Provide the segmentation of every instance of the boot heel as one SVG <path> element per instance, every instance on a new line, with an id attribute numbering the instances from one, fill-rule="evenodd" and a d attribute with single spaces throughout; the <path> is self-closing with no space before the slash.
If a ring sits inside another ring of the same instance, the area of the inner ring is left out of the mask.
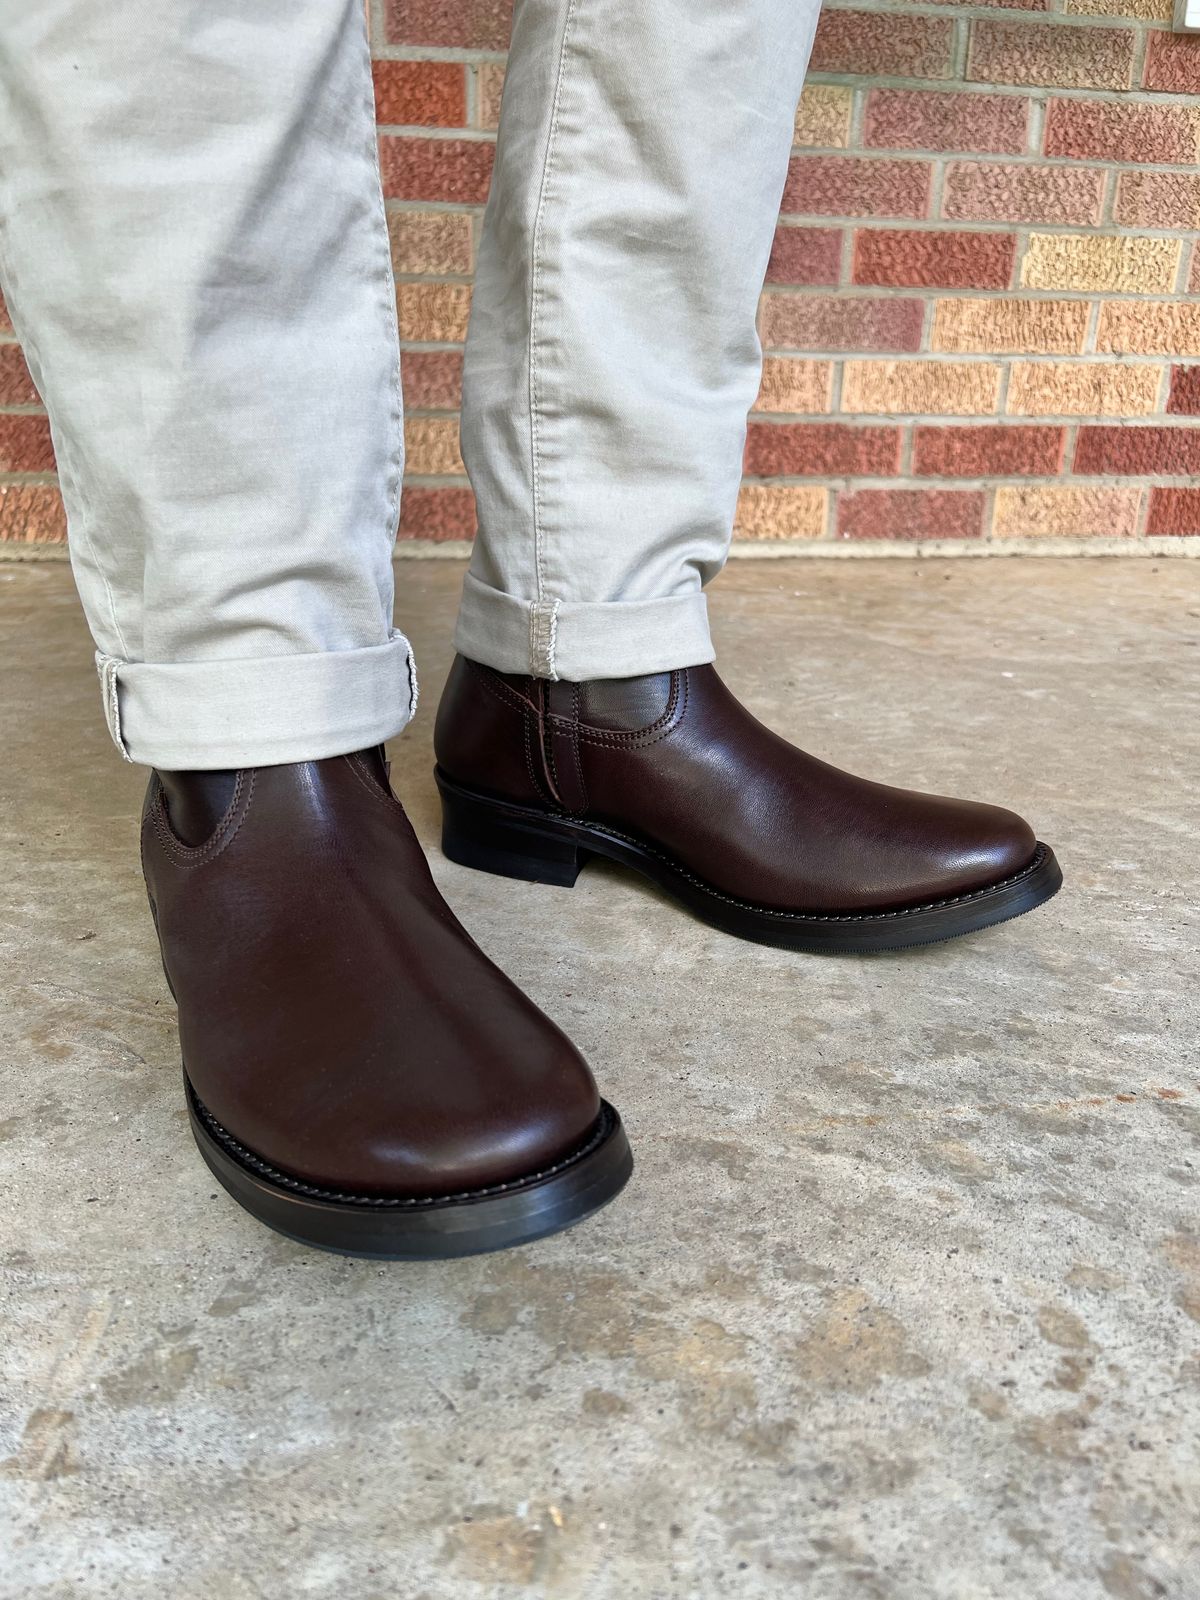
<path id="1" fill-rule="evenodd" d="M 553 832 L 551 828 L 513 814 L 500 804 L 451 786 L 438 775 L 443 811 L 442 848 L 447 858 L 464 866 L 516 879 L 567 887 L 573 886 L 588 854 L 569 839 Z"/>

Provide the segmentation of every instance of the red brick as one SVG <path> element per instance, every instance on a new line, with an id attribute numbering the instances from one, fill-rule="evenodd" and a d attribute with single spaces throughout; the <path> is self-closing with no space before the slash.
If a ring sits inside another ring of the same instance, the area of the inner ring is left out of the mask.
<path id="1" fill-rule="evenodd" d="M 774 349 L 872 353 L 910 353 L 920 348 L 924 314 L 923 301 L 909 298 L 879 299 L 844 296 L 796 296 L 771 294 L 764 297 L 761 313 L 763 343 Z"/>
<path id="2" fill-rule="evenodd" d="M 1169 487 L 1153 487 L 1151 491 L 1146 533 L 1150 535 L 1200 535 L 1200 489 Z"/>
<path id="3" fill-rule="evenodd" d="M 910 16 L 892 11 L 883 13 L 826 10 L 819 20 L 809 70 L 819 72 L 934 79 L 950 77 L 953 48 L 953 22 L 948 19 Z"/>
<path id="4" fill-rule="evenodd" d="M 1200 94 L 1200 36 L 1178 34 L 1162 31 L 1153 31 L 1148 34 L 1147 52 L 1142 79 L 1143 87 L 1152 91 L 1195 95 Z"/>
<path id="5" fill-rule="evenodd" d="M 773 423 L 751 421 L 748 431 L 745 466 L 748 475 L 760 477 L 791 476 L 847 477 L 856 475 L 891 476 L 898 471 L 900 455 L 900 429 L 892 426 L 858 426 L 830 423 Z"/>
<path id="6" fill-rule="evenodd" d="M 12 332 L 12 326 L 5 301 L 2 293 L 0 293 L 0 331 L 8 332 Z"/>
<path id="7" fill-rule="evenodd" d="M 817 215 L 901 217 L 924 218 L 928 213 L 932 168 L 928 162 L 817 155 L 792 157 L 782 205 L 783 212 Z"/>
<path id="8" fill-rule="evenodd" d="M 35 484 L 0 484 L 0 542 L 61 543 L 67 539 L 66 520 L 60 493 L 56 486 Z"/>
<path id="9" fill-rule="evenodd" d="M 1059 87 L 1124 89 L 1130 86 L 1135 34 L 1131 30 L 1064 25 L 1053 23 L 980 20 L 972 23 L 966 78 L 971 82 L 1046 85 Z"/>
<path id="10" fill-rule="evenodd" d="M 868 93 L 863 141 L 866 146 L 895 149 L 920 149 L 1007 154 L 1021 154 L 1026 148 L 1029 100 L 1021 97 L 971 92 L 949 92 L 878 88 Z"/>
<path id="11" fill-rule="evenodd" d="M 985 499 L 983 492 L 930 489 L 864 489 L 839 493 L 837 508 L 837 537 L 844 539 L 906 539 L 976 538 L 982 536 Z"/>
<path id="12" fill-rule="evenodd" d="M 1 344 L 0 349 L 0 405 L 6 406 L 39 404 L 39 397 L 30 376 L 20 347 L 15 344 Z"/>
<path id="13" fill-rule="evenodd" d="M 980 478 L 1024 476 L 1055 476 L 1061 469 L 1066 434 L 1062 427 L 990 426 L 917 426 L 914 430 L 914 457 L 913 472 L 915 476 Z"/>
<path id="14" fill-rule="evenodd" d="M 48 421 L 45 416 L 24 414 L 0 414 L 0 471 L 13 472 L 46 472 L 54 470 L 55 463 Z"/>
<path id="15" fill-rule="evenodd" d="M 950 220 L 1028 222 L 1089 225 L 1100 221 L 1105 179 L 1104 171 L 1092 168 L 972 162 L 955 162 L 947 168 L 942 203 L 943 216 Z"/>
<path id="16" fill-rule="evenodd" d="M 839 281 L 843 239 L 843 230 L 807 228 L 783 225 L 777 230 L 766 275 L 767 281 L 801 285 L 834 285 Z"/>
<path id="17" fill-rule="evenodd" d="M 1192 245 L 1192 257 L 1189 271 L 1188 294 L 1200 294 L 1200 241 Z"/>
<path id="18" fill-rule="evenodd" d="M 486 200 L 491 174 L 494 151 L 493 143 L 483 141 L 394 136 L 385 135 L 379 140 L 384 193 L 388 198 L 480 204 Z"/>
<path id="19" fill-rule="evenodd" d="M 1138 427 L 1125 424 L 1114 426 L 1085 426 L 1080 429 L 1075 452 L 1074 471 L 1079 474 L 1130 475 L 1164 474 L 1179 475 L 1200 473 L 1200 428 Z"/>
<path id="20" fill-rule="evenodd" d="M 476 531 L 476 521 L 474 497 L 470 489 L 453 487 L 437 488 L 406 485 L 403 491 L 398 535 L 400 539 L 427 539 L 439 541 L 471 539 Z"/>
<path id="21" fill-rule="evenodd" d="M 1194 228 L 1200 225 L 1200 176 L 1195 173 L 1140 171 L 1120 173 L 1114 215 L 1118 222 L 1127 226 L 1157 228 Z"/>
<path id="22" fill-rule="evenodd" d="M 502 51 L 508 47 L 513 0 L 387 0 L 385 31 L 388 43 L 480 50 Z"/>
<path id="23" fill-rule="evenodd" d="M 1197 131 L 1195 118 L 1188 107 L 1159 104 L 1122 103 L 1114 100 L 1053 100 L 1049 103 L 1044 144 L 1046 156 L 1135 163 L 1192 163 L 1197 157 Z"/>
<path id="24" fill-rule="evenodd" d="M 1167 411 L 1174 414 L 1200 415 L 1200 366 L 1177 366 L 1172 367 Z"/>
<path id="25" fill-rule="evenodd" d="M 1016 247 L 1014 234 L 879 229 L 857 231 L 855 242 L 852 275 L 854 284 L 948 288 L 1005 289 L 1011 284 Z"/>
<path id="26" fill-rule="evenodd" d="M 466 92 L 465 69 L 461 64 L 447 62 L 378 60 L 372 63 L 377 122 L 381 124 L 415 126 L 462 127 L 466 120 Z"/>
<path id="27" fill-rule="evenodd" d="M 402 375 L 406 410 L 457 410 L 461 402 L 462 356 L 457 352 L 423 352 L 407 351 L 402 358 Z"/>

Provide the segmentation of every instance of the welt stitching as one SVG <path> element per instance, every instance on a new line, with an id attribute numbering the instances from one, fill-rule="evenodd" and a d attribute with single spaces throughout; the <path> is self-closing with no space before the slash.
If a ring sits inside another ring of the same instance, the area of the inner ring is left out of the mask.
<path id="1" fill-rule="evenodd" d="M 765 917 L 793 923 L 815 923 L 876 922 L 908 917 L 928 911 L 971 902 L 1028 876 L 1042 864 L 1046 857 L 1045 847 L 1041 846 L 1028 866 L 1010 877 L 963 895 L 942 899 L 892 911 L 828 914 L 781 911 L 725 894 L 684 868 L 675 860 L 642 840 L 596 822 L 589 821 L 584 825 L 603 835 L 625 842 L 655 857 L 710 897 Z"/>
<path id="2" fill-rule="evenodd" d="M 427 1209 L 452 1202 L 481 1199 L 522 1189 L 575 1165 L 592 1153 L 612 1132 L 616 1124 L 615 1114 L 605 1105 L 594 1130 L 586 1143 L 558 1162 L 519 1179 L 439 1196 L 417 1197 L 374 1196 L 350 1191 L 325 1188 L 297 1178 L 271 1165 L 245 1146 L 222 1126 L 192 1090 L 192 1100 L 197 1112 L 208 1131 L 240 1164 L 269 1178 L 278 1185 L 313 1197 L 378 1209 Z"/>

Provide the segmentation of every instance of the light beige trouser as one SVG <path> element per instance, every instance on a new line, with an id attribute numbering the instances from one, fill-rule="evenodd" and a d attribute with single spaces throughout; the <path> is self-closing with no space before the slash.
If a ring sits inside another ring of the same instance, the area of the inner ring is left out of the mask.
<path id="1" fill-rule="evenodd" d="M 109 728 L 128 757 L 167 768 L 227 767 L 320 758 L 382 742 L 407 722 L 417 696 L 409 643 L 392 626 L 392 558 L 402 467 L 401 403 L 393 286 L 377 163 L 363 0 L 0 0 L 0 278 L 53 430 L 78 585 L 96 645 Z M 460 650 L 499 669 L 576 679 L 633 675 L 712 659 L 702 585 L 721 568 L 731 532 L 746 417 L 760 374 L 754 310 L 767 262 L 819 0 L 517 0 L 493 188 L 486 215 L 466 362 L 463 441 L 481 523 L 456 636 Z"/>

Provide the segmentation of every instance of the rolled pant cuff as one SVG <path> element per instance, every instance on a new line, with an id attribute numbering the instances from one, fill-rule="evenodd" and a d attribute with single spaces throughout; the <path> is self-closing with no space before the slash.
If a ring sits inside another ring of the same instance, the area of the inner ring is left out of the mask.
<path id="1" fill-rule="evenodd" d="M 493 588 L 468 573 L 455 635 L 456 650 L 470 659 L 504 672 L 573 681 L 636 676 L 710 662 L 715 658 L 708 623 L 706 595 L 699 589 L 679 595 L 638 602 L 523 601 Z"/>
<path id="2" fill-rule="evenodd" d="M 195 770 L 270 765 L 320 759 L 371 747 L 399 734 L 417 708 L 417 681 L 411 648 L 403 634 L 394 633 L 385 645 L 310 654 L 174 663 L 129 662 L 98 653 L 96 658 L 110 734 L 125 759 L 167 770 Z"/>

